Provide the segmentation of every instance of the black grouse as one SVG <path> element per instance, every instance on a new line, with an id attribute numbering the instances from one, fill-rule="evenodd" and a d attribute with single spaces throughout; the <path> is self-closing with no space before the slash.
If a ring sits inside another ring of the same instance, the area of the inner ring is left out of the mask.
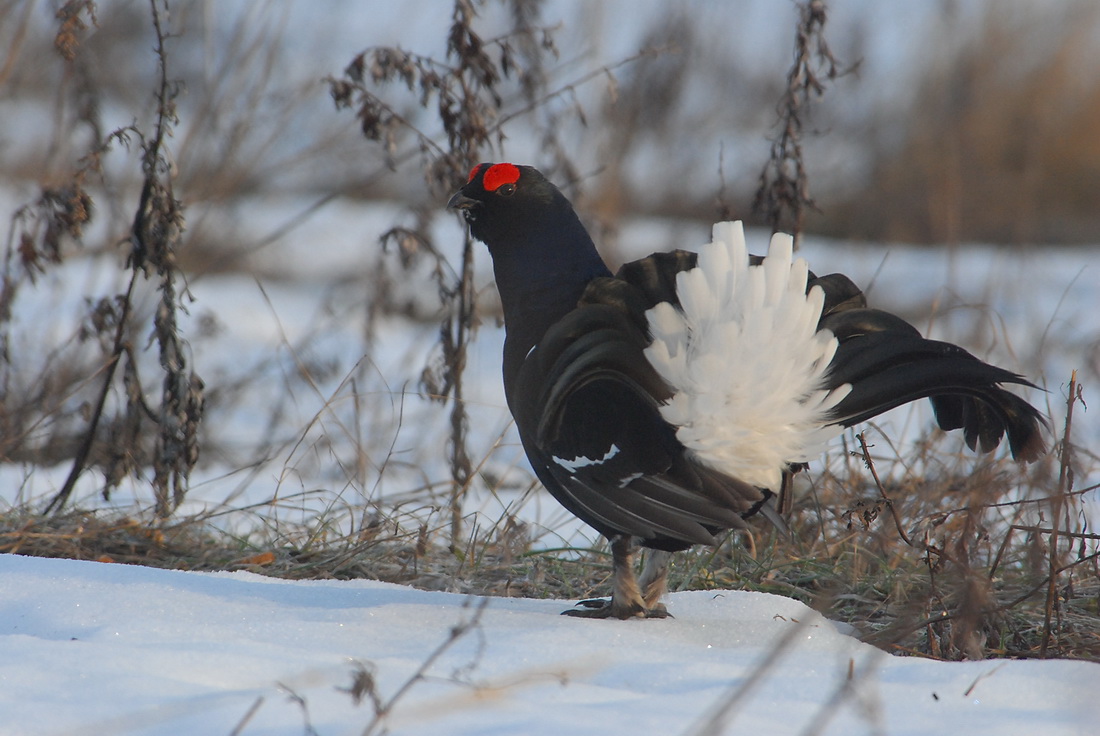
<path id="1" fill-rule="evenodd" d="M 999 384 L 1033 385 L 1019 375 L 984 363 L 956 345 L 926 339 L 902 318 L 867 307 L 863 293 L 844 275 L 814 276 L 803 259 L 793 259 L 791 237 L 775 234 L 765 258 L 747 255 L 740 223 L 720 223 L 714 227 L 714 241 L 696 253 L 678 250 L 628 263 L 612 276 L 566 197 L 535 168 L 504 163 L 478 165 L 447 206 L 462 211 L 473 236 L 488 246 L 503 307 L 506 335 L 503 360 L 504 390 L 524 448 L 538 479 L 562 505 L 611 541 L 615 585 L 610 600 L 593 600 L 564 613 L 589 617 L 663 617 L 669 553 L 714 542 L 716 533 L 745 526 L 745 518 L 759 512 L 782 526 L 771 504 L 792 470 L 819 454 L 827 441 L 852 425 L 919 398 L 931 398 L 937 421 L 944 430 L 961 429 L 971 450 L 992 451 L 1006 434 L 1013 457 L 1029 462 L 1045 451 L 1040 412 Z M 651 549 L 641 576 L 636 578 L 632 558 L 637 544 Z"/>

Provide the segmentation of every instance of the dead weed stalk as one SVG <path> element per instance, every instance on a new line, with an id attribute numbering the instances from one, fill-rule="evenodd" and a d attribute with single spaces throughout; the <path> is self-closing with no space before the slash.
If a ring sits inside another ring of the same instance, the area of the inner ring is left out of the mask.
<path id="1" fill-rule="evenodd" d="M 125 405 L 120 429 L 110 433 L 104 497 L 128 475 L 141 475 L 134 451 L 147 420 L 153 422 L 157 430 L 151 458 L 156 515 L 166 519 L 185 497 L 189 475 L 198 458 L 198 431 L 204 407 L 203 382 L 189 366 L 186 345 L 177 328 L 177 311 L 183 308 L 176 281 L 181 278 L 175 258 L 184 226 L 183 208 L 171 190 L 174 171 L 165 142 L 177 121 L 174 100 L 180 90 L 169 78 L 165 37 L 158 0 L 150 0 L 159 75 L 155 128 L 150 136 L 133 126 L 115 131 L 85 160 L 84 168 L 102 174 L 100 158 L 114 142 L 126 144 L 133 137 L 141 143 L 143 180 L 140 198 L 129 236 L 129 284 L 124 294 L 117 297 L 112 305 L 102 301 L 98 307 L 108 313 L 99 323 L 114 330 L 101 384 L 82 440 L 65 483 L 46 507 L 45 513 L 60 512 L 86 469 L 90 450 L 97 436 L 109 394 L 115 384 L 115 371 L 122 363 Z M 164 372 L 159 408 L 154 411 L 147 405 L 129 335 L 136 329 L 131 320 L 135 287 L 140 280 L 155 278 L 161 298 L 153 319 L 153 333 L 159 349 L 159 363 Z M 43 247 L 55 249 L 47 226 Z M 78 10 L 64 17 L 62 34 L 73 17 L 78 17 Z M 69 226 L 68 233 L 78 239 L 80 231 Z"/>

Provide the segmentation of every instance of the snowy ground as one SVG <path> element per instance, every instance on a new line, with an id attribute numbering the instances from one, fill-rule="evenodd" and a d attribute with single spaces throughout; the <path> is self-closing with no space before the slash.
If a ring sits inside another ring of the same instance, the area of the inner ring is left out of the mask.
<path id="1" fill-rule="evenodd" d="M 357 671 L 370 671 L 382 702 L 389 700 L 465 622 L 474 624 L 433 662 L 394 705 L 383 724 L 396 734 L 695 734 L 723 703 L 733 702 L 716 733 L 922 735 L 934 733 L 1067 736 L 1093 734 L 1100 715 L 1100 664 L 1065 661 L 997 661 L 949 663 L 890 656 L 845 634 L 799 602 L 766 594 L 731 591 L 676 593 L 667 601 L 675 619 L 626 622 L 578 620 L 557 615 L 568 603 L 554 600 L 491 599 L 479 616 L 479 600 L 374 582 L 287 582 L 244 573 L 210 574 L 4 555 L 0 563 L 0 734 L 231 734 L 239 723 L 243 734 L 360 734 L 375 720 L 369 697 L 357 705 L 348 692 Z"/>

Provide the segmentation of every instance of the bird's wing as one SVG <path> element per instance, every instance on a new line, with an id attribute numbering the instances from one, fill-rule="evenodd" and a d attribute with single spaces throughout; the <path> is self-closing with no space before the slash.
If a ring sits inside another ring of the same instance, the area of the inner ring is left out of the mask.
<path id="1" fill-rule="evenodd" d="M 676 430 L 661 417 L 660 406 L 670 391 L 642 355 L 648 339 L 635 312 L 637 296 L 615 279 L 602 279 L 591 285 L 581 306 L 554 325 L 525 360 L 518 377 L 511 402 L 524 445 L 541 481 L 569 510 L 606 535 L 625 533 L 675 549 L 695 543 L 712 543 L 716 530 L 743 526 L 742 516 L 766 498 L 761 490 L 695 463 L 676 436 Z"/>

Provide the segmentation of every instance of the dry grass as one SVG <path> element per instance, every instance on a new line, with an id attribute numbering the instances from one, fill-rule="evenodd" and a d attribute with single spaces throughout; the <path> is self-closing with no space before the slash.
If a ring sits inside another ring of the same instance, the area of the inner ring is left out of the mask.
<path id="1" fill-rule="evenodd" d="M 760 524 L 750 535 L 731 535 L 717 548 L 699 548 L 678 556 L 673 570 L 672 589 L 747 589 L 797 598 L 833 619 L 853 624 L 865 640 L 894 653 L 949 659 L 996 657 L 1068 657 L 1100 661 L 1100 536 L 1075 527 L 1076 498 L 1089 487 L 1058 494 L 1059 464 L 1053 456 L 1030 468 L 1002 459 L 951 452 L 954 440 L 937 433 L 904 457 L 880 454 L 872 447 L 869 467 L 858 445 L 808 473 L 789 520 L 794 535 L 788 540 Z M 607 592 L 611 571 L 607 550 L 549 549 L 531 539 L 530 530 L 511 516 L 502 517 L 491 529 L 475 530 L 457 552 L 450 543 L 448 513 L 378 512 L 351 535 L 337 532 L 343 525 L 324 515 L 296 525 L 273 524 L 242 537 L 224 532 L 216 522 L 227 511 L 168 522 L 100 512 L 74 512 L 44 518 L 23 508 L 0 514 L 0 552 L 145 565 L 188 570 L 245 570 L 287 579 L 375 579 L 433 589 L 497 596 L 579 599 Z M 1060 527 L 1056 551 L 1051 546 L 1051 528 Z M 257 506 L 246 511 L 263 519 L 269 511 Z M 1049 610 L 1047 593 L 1053 580 L 1054 597 Z M 873 475 L 892 478 L 879 485 Z"/>
<path id="2" fill-rule="evenodd" d="M 1066 468 L 1056 453 L 1032 467 L 986 457 L 951 453 L 945 446 L 953 441 L 938 433 L 906 455 L 865 456 L 863 448 L 853 447 L 849 458 L 835 458 L 796 505 L 790 518 L 795 538 L 786 541 L 766 529 L 750 545 L 729 543 L 705 557 L 681 584 L 687 587 L 743 587 L 798 598 L 832 618 L 854 624 L 866 640 L 890 651 L 945 659 L 1048 656 L 1100 659 L 1100 536 L 1080 529 L 1078 497 L 1096 487 L 1071 490 L 1058 484 Z M 876 476 L 887 469 L 901 472 L 883 485 Z"/>

